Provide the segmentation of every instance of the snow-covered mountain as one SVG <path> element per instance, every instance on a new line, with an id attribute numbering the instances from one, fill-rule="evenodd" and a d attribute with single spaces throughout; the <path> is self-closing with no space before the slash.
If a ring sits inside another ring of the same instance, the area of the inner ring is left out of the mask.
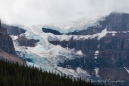
<path id="1" fill-rule="evenodd" d="M 87 80 L 93 79 L 94 80 L 104 80 L 108 79 L 113 80 L 120 80 L 129 81 L 129 78 L 126 76 L 129 76 L 128 71 L 129 63 L 128 65 L 129 57 L 128 59 L 129 47 L 128 42 L 129 36 L 129 14 L 123 13 L 111 13 L 110 15 L 101 18 L 95 22 L 89 23 L 83 26 L 78 28 L 62 29 L 60 27 L 54 26 L 42 25 L 27 27 L 20 25 L 7 25 L 3 24 L 3 27 L 7 28 L 8 32 L 12 38 L 14 44 L 15 50 L 18 56 L 25 60 L 28 66 L 34 66 L 40 68 L 44 71 L 49 71 L 61 74 L 65 74 L 70 76 L 79 78 L 80 77 Z"/>
<path id="2" fill-rule="evenodd" d="M 42 68 L 43 71 L 49 71 L 61 74 L 71 75 L 70 76 L 79 78 L 80 77 L 87 79 L 89 79 L 91 76 L 84 70 L 79 67 L 75 69 L 72 69 L 60 67 L 59 68 L 58 63 L 62 63 L 67 60 L 76 59 L 74 58 L 79 58 L 84 55 L 83 54 L 81 50 L 70 49 L 67 47 L 68 48 L 64 48 L 59 45 L 54 45 L 50 43 L 49 44 L 49 40 L 53 40 L 52 36 L 53 37 L 56 39 L 65 40 L 65 39 L 69 40 L 72 36 L 62 35 L 55 35 L 51 33 L 44 33 L 42 30 L 43 27 L 46 28 L 53 28 L 55 30 L 63 31 L 63 30 L 60 29 L 52 26 L 42 26 L 43 25 L 37 26 L 27 27 L 20 25 L 8 26 L 10 25 L 2 25 L 7 28 L 8 28 L 8 32 L 10 35 L 12 37 L 15 49 L 16 52 L 18 56 L 19 56 L 26 61 L 28 66 L 34 66 L 40 68 Z M 65 30 L 64 29 L 64 33 L 66 33 L 67 30 Z M 15 32 L 17 33 L 14 33 Z M 31 46 L 32 45 L 34 46 Z"/>

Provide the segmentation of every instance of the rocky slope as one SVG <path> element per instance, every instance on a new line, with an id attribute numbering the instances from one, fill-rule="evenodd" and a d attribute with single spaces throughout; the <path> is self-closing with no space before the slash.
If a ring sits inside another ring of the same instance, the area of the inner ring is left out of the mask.
<path id="1" fill-rule="evenodd" d="M 1 21 L 0 23 L 0 48 L 4 50 L 6 53 L 15 54 L 15 51 L 12 39 L 8 34 L 6 28 L 3 28 L 1 25 Z"/>
<path id="2" fill-rule="evenodd" d="M 2 27 L 1 22 L 0 20 L 0 59 L 2 60 L 6 60 L 12 62 L 18 62 L 20 64 L 26 64 L 23 60 L 16 55 L 15 49 L 13 44 L 13 40 L 12 39 L 7 32 L 7 29 L 4 27 Z M 15 33 L 14 31 L 13 33 Z"/>
<path id="3" fill-rule="evenodd" d="M 100 77 L 104 79 L 119 80 L 124 80 L 128 82 L 129 80 L 129 75 L 127 70 L 125 69 L 129 68 L 129 14 L 123 13 L 111 13 L 109 16 L 105 17 L 106 18 L 102 21 L 98 21 L 100 22 L 96 25 L 95 26 L 86 28 L 85 30 L 71 32 L 67 34 L 69 35 L 78 35 L 78 37 L 76 40 L 73 36 L 68 40 L 61 40 L 63 41 L 57 40 L 50 40 L 50 44 L 51 43 L 55 45 L 60 45 L 63 47 L 67 47 L 71 49 L 81 50 L 84 55 L 85 53 L 85 56 L 79 59 L 75 59 L 71 61 L 70 60 L 63 63 L 61 63 L 58 65 L 64 67 L 68 68 L 67 64 L 68 65 L 72 68 L 80 67 L 87 71 L 91 74 L 96 74 L 95 68 L 99 68 L 98 69 L 99 72 L 97 72 L 99 76 Z M 85 36 L 81 38 L 80 35 L 84 35 Z M 89 37 L 86 37 L 87 36 Z"/>
<path id="4" fill-rule="evenodd" d="M 18 56 L 7 53 L 0 49 L 0 60 L 2 60 L 6 61 L 7 59 L 7 61 L 17 63 L 17 62 L 22 65 L 24 64 L 25 65 L 27 64 L 20 58 Z"/>

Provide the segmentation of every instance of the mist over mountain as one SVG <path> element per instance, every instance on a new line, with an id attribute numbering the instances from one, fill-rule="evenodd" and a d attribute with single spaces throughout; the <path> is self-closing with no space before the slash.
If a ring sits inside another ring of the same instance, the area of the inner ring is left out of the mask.
<path id="1" fill-rule="evenodd" d="M 127 0 L 89 0 L 54 0 L 56 1 L 48 0 L 21 0 L 23 1 L 17 0 L 10 0 L 12 1 L 4 0 L 0 0 L 0 18 L 2 18 L 2 21 L 9 24 L 22 24 L 27 26 L 38 25 L 53 25 L 69 27 L 70 26 L 77 26 L 81 24 L 82 23 L 77 24 L 79 23 L 74 24 L 74 22 L 83 22 L 86 24 L 85 22 L 88 22 L 89 19 L 84 19 L 87 15 L 94 19 L 94 17 L 100 15 L 100 17 L 96 19 L 98 19 L 103 16 L 110 14 L 112 12 L 122 12 L 129 13 L 128 8 L 129 10 L 129 4 L 128 6 L 129 1 Z M 93 16 L 89 15 L 92 14 Z"/>

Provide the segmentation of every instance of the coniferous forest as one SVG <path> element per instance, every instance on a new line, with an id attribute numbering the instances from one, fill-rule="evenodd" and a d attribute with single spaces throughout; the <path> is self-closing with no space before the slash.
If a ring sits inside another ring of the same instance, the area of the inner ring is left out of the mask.
<path id="1" fill-rule="evenodd" d="M 0 86 L 101 86 L 99 85 L 94 85 L 91 83 L 86 82 L 80 79 L 78 80 L 73 80 L 68 77 L 66 77 L 62 76 L 47 72 L 43 72 L 40 70 L 36 68 L 32 67 L 30 67 L 22 65 L 22 66 L 17 63 L 18 64 L 14 63 L 7 62 L 0 60 Z"/>

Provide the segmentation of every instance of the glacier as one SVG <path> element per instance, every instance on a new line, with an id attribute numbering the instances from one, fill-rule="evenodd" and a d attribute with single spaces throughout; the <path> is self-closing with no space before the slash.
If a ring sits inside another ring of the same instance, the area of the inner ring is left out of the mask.
<path id="1" fill-rule="evenodd" d="M 35 26 L 27 27 L 20 25 L 14 25 L 25 30 L 27 32 L 20 34 L 21 38 L 23 36 L 28 39 L 32 39 L 39 40 L 39 42 L 35 44 L 37 45 L 33 47 L 19 46 L 18 42 L 16 41 L 18 37 L 19 36 L 15 36 L 11 35 L 11 36 L 13 40 L 14 46 L 17 53 L 21 58 L 27 61 L 27 64 L 29 66 L 33 66 L 42 69 L 44 71 L 53 72 L 61 74 L 65 74 L 74 77 L 80 77 L 86 79 L 91 78 L 91 75 L 90 75 L 84 70 L 78 67 L 79 68 L 74 69 L 70 68 L 66 68 L 60 67 L 59 68 L 58 63 L 62 63 L 66 60 L 70 60 L 84 56 L 84 55 L 81 50 L 69 49 L 68 47 L 64 48 L 59 45 L 54 45 L 48 42 L 51 41 L 57 40 L 61 41 L 65 40 L 67 41 L 71 39 L 72 38 L 76 40 L 79 40 L 92 39 L 96 37 L 97 37 L 98 41 L 99 40 L 103 37 L 108 33 L 112 33 L 112 35 L 116 34 L 118 32 L 112 31 L 107 31 L 107 28 L 106 28 L 99 33 L 94 34 L 90 35 L 64 35 L 66 34 L 60 35 L 55 35 L 51 33 L 44 33 L 42 30 L 42 28 L 45 26 L 40 25 Z M 63 30 L 59 28 L 54 27 L 55 30 L 62 31 L 62 33 L 68 32 L 70 30 Z M 97 59 L 97 55 L 99 54 L 99 51 L 96 51 L 95 53 L 95 57 L 93 58 Z M 31 59 L 31 62 L 30 62 L 25 59 L 29 59 L 27 58 Z M 51 27 L 46 26 L 48 28 L 52 28 L 53 30 L 53 27 L 49 26 Z M 98 24 L 97 22 L 96 24 Z"/>
<path id="2" fill-rule="evenodd" d="M 84 55 L 83 54 L 81 50 L 78 50 L 78 51 L 74 49 L 64 48 L 59 45 L 54 45 L 50 43 L 49 44 L 49 40 L 53 40 L 53 36 L 57 41 L 57 39 L 64 40 L 68 40 L 73 36 L 62 35 L 64 36 L 58 35 L 60 36 L 55 36 L 54 34 L 48 33 L 44 33 L 42 30 L 42 26 L 24 27 L 26 26 L 19 25 L 17 26 L 27 31 L 26 32 L 19 35 L 21 36 L 25 36 L 28 39 L 34 39 L 39 40 L 35 47 L 33 47 L 19 46 L 18 42 L 17 41 L 18 36 L 15 36 L 11 35 L 17 55 L 23 59 L 26 60 L 27 65 L 32 67 L 33 66 L 42 69 L 44 71 L 52 72 L 64 75 L 64 74 L 77 78 L 81 77 L 82 78 L 87 79 L 87 77 L 91 77 L 86 71 L 78 67 L 77 69 L 73 69 L 60 67 L 59 68 L 58 63 L 62 63 L 66 60 L 70 60 L 72 59 L 79 58 Z M 26 59 L 30 59 L 32 61 L 27 61 Z"/>

